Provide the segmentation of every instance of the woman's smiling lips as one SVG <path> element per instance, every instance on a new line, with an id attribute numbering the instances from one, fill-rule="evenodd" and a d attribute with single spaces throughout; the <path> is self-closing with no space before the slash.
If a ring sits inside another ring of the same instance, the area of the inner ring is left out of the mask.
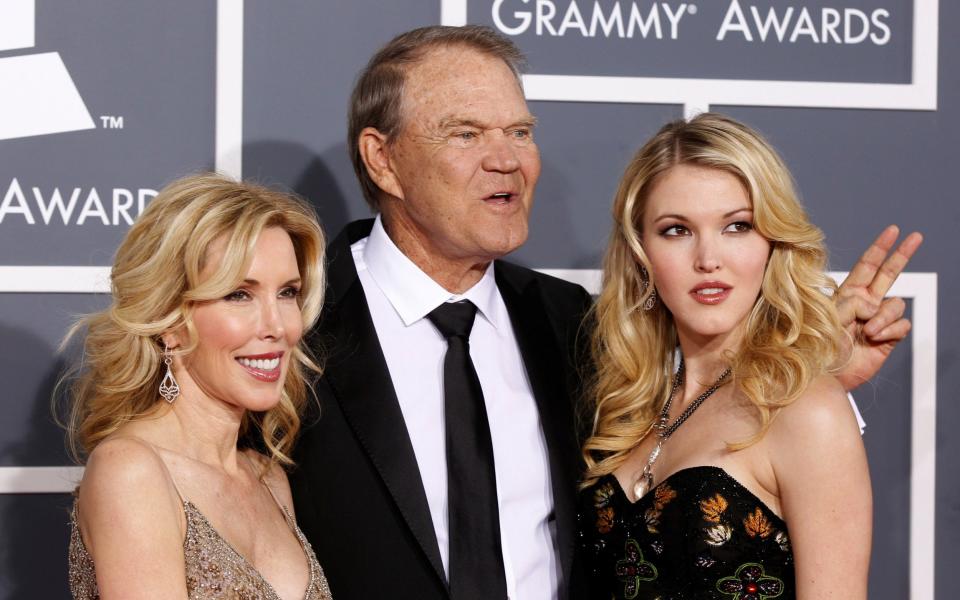
<path id="1" fill-rule="evenodd" d="M 259 380 L 267 382 L 275 382 L 280 378 L 281 368 L 280 368 L 283 352 L 261 354 L 239 357 L 235 359 L 241 366 L 245 370 L 254 377 Z"/>
<path id="2" fill-rule="evenodd" d="M 690 293 L 695 300 L 701 304 L 714 305 L 723 302 L 730 294 L 732 287 L 724 282 L 714 281 L 707 281 L 699 284 L 692 289 Z"/>

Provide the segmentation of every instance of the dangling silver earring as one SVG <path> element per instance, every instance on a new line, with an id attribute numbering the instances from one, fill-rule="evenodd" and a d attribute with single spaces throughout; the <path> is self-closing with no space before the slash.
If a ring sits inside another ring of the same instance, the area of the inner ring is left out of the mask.
<path id="1" fill-rule="evenodd" d="M 656 306 L 658 297 L 657 296 L 656 287 L 651 292 L 650 296 L 646 299 L 643 305 L 643 311 L 650 311 Z"/>
<path id="2" fill-rule="evenodd" d="M 159 387 L 159 394 L 167 403 L 172 404 L 180 394 L 180 388 L 172 373 L 171 367 L 172 361 L 172 354 L 168 346 L 165 343 L 163 355 L 163 362 L 167 368 L 166 373 Z"/>
<path id="3" fill-rule="evenodd" d="M 643 303 L 642 308 L 645 311 L 650 311 L 656 306 L 657 300 L 657 295 L 656 288 L 653 288 L 650 295 Z M 646 292 L 649 286 L 649 276 L 647 271 L 641 263 L 640 267 L 642 284 L 640 292 L 642 296 Z"/>

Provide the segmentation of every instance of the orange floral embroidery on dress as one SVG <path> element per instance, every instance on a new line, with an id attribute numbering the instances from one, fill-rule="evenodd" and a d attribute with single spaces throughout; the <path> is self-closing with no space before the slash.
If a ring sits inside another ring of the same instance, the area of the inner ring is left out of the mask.
<path id="1" fill-rule="evenodd" d="M 773 529 L 768 519 L 763 514 L 758 506 L 753 512 L 749 514 L 743 521 L 746 532 L 750 537 L 755 537 L 766 538 L 772 533 Z"/>
<path id="2" fill-rule="evenodd" d="M 723 496 L 718 493 L 713 496 L 699 502 L 700 507 L 704 520 L 714 523 L 720 523 L 722 514 L 728 507 L 728 502 Z"/>
<path id="3" fill-rule="evenodd" d="M 653 534 L 659 534 L 658 527 L 660 523 L 660 519 L 663 508 L 672 500 L 677 497 L 677 493 L 668 484 L 663 483 L 654 489 L 654 502 L 653 506 L 645 511 L 644 518 L 648 531 Z"/>
<path id="4" fill-rule="evenodd" d="M 614 493 L 614 489 L 612 485 L 608 483 L 596 490 L 594 494 L 594 503 L 596 510 L 597 517 L 596 522 L 597 531 L 603 534 L 609 533 L 613 527 L 615 513 L 613 508 L 610 504 Z"/>
<path id="5" fill-rule="evenodd" d="M 659 530 L 661 511 L 652 508 L 648 508 L 644 514 L 644 521 L 649 532 L 653 534 L 659 534 Z"/>
<path id="6" fill-rule="evenodd" d="M 783 600 L 796 598 L 795 564 L 788 537 L 787 525 L 757 497 L 719 467 L 703 466 L 684 470 L 651 488 L 648 493 L 634 502 L 610 474 L 581 493 L 578 500 L 578 549 L 582 554 L 588 584 L 595 592 L 589 597 L 608 600 L 639 600 L 661 598 L 696 600 Z M 609 533 L 600 533 L 595 525 L 598 519 L 605 530 L 609 521 L 607 507 L 615 512 Z"/>
<path id="7" fill-rule="evenodd" d="M 596 527 L 599 533 L 608 533 L 612 530 L 614 521 L 614 511 L 612 507 L 606 507 L 597 510 L 597 514 Z"/>
<path id="8" fill-rule="evenodd" d="M 605 507 L 609 505 L 614 495 L 614 489 L 611 483 L 606 483 L 594 492 L 594 506 L 597 508 Z"/>
<path id="9" fill-rule="evenodd" d="M 677 497 L 677 493 L 668 484 L 664 483 L 655 489 L 654 504 L 655 509 L 659 511 L 663 509 L 670 501 Z"/>

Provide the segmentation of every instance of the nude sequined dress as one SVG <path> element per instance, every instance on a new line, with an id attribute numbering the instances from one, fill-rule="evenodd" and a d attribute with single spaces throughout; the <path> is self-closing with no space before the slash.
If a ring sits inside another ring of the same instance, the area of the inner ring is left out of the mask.
<path id="1" fill-rule="evenodd" d="M 199 510 L 189 500 L 184 500 L 183 505 L 186 521 L 186 533 L 184 544 L 187 589 L 190 600 L 280 600 L 279 596 L 261 574 L 217 532 Z M 76 518 L 76 503 L 71 518 L 71 537 L 69 549 L 69 583 L 74 600 L 99 600 L 94 564 L 82 540 Z M 309 563 L 310 577 L 303 600 L 331 600 L 332 596 L 323 572 L 309 543 L 286 509 L 281 505 L 286 520 L 299 541 Z"/>

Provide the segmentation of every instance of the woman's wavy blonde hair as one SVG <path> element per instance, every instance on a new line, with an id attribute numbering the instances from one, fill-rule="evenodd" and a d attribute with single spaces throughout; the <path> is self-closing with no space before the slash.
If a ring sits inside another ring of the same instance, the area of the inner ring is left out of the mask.
<path id="1" fill-rule="evenodd" d="M 188 356 L 199 343 L 191 315 L 196 304 L 225 297 L 245 278 L 260 233 L 267 227 L 281 227 L 292 239 L 301 279 L 300 307 L 305 332 L 313 325 L 319 315 L 325 287 L 323 261 L 324 237 L 313 210 L 298 198 L 254 184 L 234 181 L 215 174 L 200 174 L 178 179 L 161 190 L 132 226 L 117 251 L 111 273 L 112 302 L 106 310 L 86 316 L 72 326 L 63 343 L 64 348 L 79 332 L 85 333 L 82 361 L 60 381 L 70 389 L 65 426 L 70 450 L 78 461 L 125 423 L 153 415 L 166 403 L 159 400 L 158 388 L 162 378 L 163 333 L 185 330 L 189 342 L 175 353 Z M 294 350 L 279 404 L 263 413 L 246 413 L 241 424 L 241 439 L 256 428 L 271 459 L 282 464 L 292 464 L 288 455 L 300 427 L 300 415 L 308 396 L 307 373 L 320 370 L 302 342 Z M 214 274 L 201 278 L 210 245 L 221 237 L 227 241 L 223 260 Z"/>
<path id="2" fill-rule="evenodd" d="M 772 244 L 760 294 L 745 322 L 741 345 L 728 356 L 733 375 L 729 380 L 755 406 L 761 425 L 750 439 L 728 444 L 733 451 L 756 443 L 766 432 L 776 412 L 796 399 L 814 378 L 829 370 L 839 357 L 844 332 L 829 292 L 837 286 L 825 273 L 826 255 L 822 232 L 810 223 L 797 197 L 789 171 L 775 151 L 756 131 L 727 117 L 707 112 L 688 121 L 680 120 L 665 125 L 631 160 L 620 182 L 613 207 L 614 226 L 604 260 L 603 287 L 592 314 L 596 327 L 591 344 L 596 367 L 588 416 L 594 424 L 582 451 L 587 465 L 584 487 L 618 468 L 647 433 L 669 395 L 677 337 L 672 315 L 660 302 L 650 311 L 641 308 L 656 286 L 655 276 L 642 245 L 642 223 L 646 197 L 657 178 L 676 165 L 687 164 L 717 169 L 734 175 L 742 183 L 752 202 L 755 229 Z"/>

